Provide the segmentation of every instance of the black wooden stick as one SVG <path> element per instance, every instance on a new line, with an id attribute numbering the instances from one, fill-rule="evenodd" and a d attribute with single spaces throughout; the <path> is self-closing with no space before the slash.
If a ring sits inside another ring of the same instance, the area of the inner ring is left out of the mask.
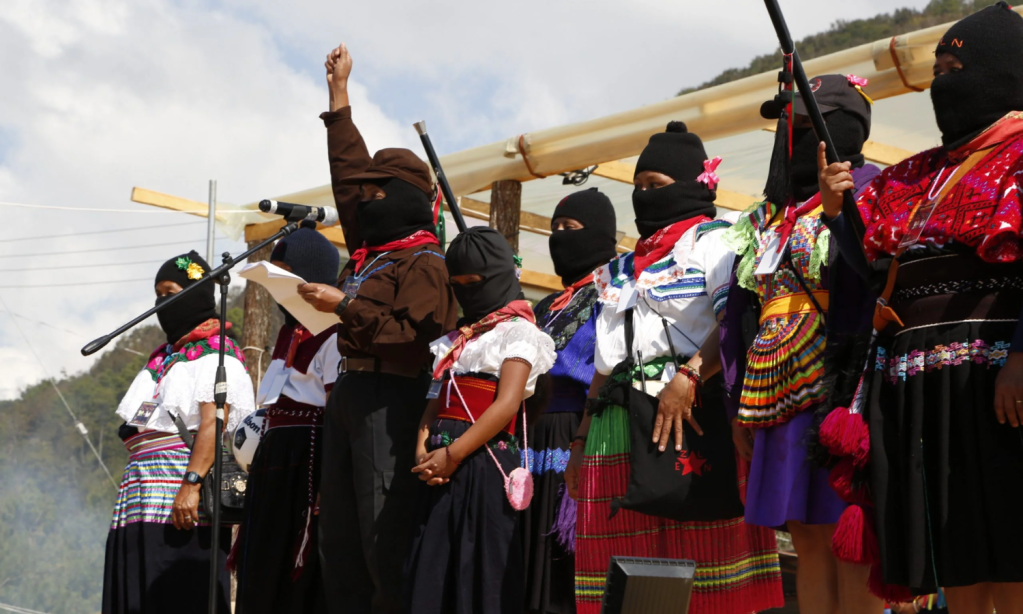
<path id="1" fill-rule="evenodd" d="M 414 126 L 421 139 L 430 163 L 433 169 L 445 200 L 448 204 L 449 210 L 455 222 L 459 232 L 465 232 L 467 227 L 463 218 L 454 194 L 449 184 L 442 168 L 427 131 L 425 121 L 415 122 Z"/>

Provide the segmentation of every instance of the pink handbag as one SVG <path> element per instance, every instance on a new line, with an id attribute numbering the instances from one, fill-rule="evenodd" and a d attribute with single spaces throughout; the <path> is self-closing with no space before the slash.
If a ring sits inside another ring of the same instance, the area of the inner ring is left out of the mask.
<path id="1" fill-rule="evenodd" d="M 510 474 L 506 474 L 496 456 L 488 445 L 484 445 L 504 479 L 504 488 L 509 502 L 513 509 L 520 511 L 527 509 L 531 501 L 534 490 L 533 478 L 529 470 L 528 441 L 528 426 L 526 422 L 525 404 L 523 400 L 522 407 L 523 446 L 525 467 L 519 467 L 513 470 Z M 452 373 L 448 383 L 449 391 L 453 387 L 468 415 L 474 424 L 475 420 L 459 390 Z"/>

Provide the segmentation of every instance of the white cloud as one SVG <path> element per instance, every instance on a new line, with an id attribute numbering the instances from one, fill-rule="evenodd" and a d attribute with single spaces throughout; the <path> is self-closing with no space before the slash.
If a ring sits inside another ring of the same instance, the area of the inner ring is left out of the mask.
<path id="1" fill-rule="evenodd" d="M 324 131 L 317 116 L 327 105 L 321 65 L 329 48 L 347 41 L 356 59 L 352 94 L 356 117 L 371 149 L 387 146 L 419 146 L 410 122 L 426 118 L 442 152 L 477 145 L 523 132 L 593 117 L 660 100 L 777 46 L 762 4 L 756 1 L 528 0 L 513 4 L 462 0 L 363 2 L 240 0 L 206 3 L 195 0 L 6 0 L 0 18 L 0 201 L 69 206 L 148 209 L 128 202 L 132 185 L 205 201 L 207 179 L 218 179 L 220 200 L 239 203 L 328 183 Z M 151 277 L 157 265 L 14 272 L 10 269 L 161 260 L 192 247 L 202 252 L 203 225 L 19 242 L 7 239 L 175 223 L 194 219 L 167 213 L 119 215 L 0 208 L 6 222 L 0 235 L 0 293 L 15 312 L 80 333 L 76 336 L 34 323 L 25 324 L 50 372 L 77 371 L 92 363 L 77 353 L 82 344 L 153 304 L 149 282 L 72 286 L 64 284 Z M 784 2 L 795 36 L 822 30 L 836 19 L 851 19 L 891 10 L 890 0 L 865 0 L 856 4 L 792 0 Z M 0 392 L 3 399 L 42 375 L 6 315 L 0 312 L 0 358 L 5 366 Z M 48 257 L 34 254 L 129 245 L 152 245 L 173 240 L 191 244 Z M 239 250 L 241 245 L 221 242 L 217 248 Z M 28 284 L 49 285 L 43 289 L 9 288 Z M 921 7 L 926 0 L 906 0 L 900 4 Z"/>

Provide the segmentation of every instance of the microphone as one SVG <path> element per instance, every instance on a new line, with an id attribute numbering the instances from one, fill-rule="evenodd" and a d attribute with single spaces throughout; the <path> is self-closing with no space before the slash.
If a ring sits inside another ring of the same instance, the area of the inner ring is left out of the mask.
<path id="1" fill-rule="evenodd" d="M 339 220 L 337 209 L 333 207 L 314 207 L 305 205 L 282 202 L 274 200 L 262 200 L 259 204 L 259 208 L 262 212 L 280 215 L 290 222 L 309 220 L 321 223 L 327 226 L 337 224 Z"/>

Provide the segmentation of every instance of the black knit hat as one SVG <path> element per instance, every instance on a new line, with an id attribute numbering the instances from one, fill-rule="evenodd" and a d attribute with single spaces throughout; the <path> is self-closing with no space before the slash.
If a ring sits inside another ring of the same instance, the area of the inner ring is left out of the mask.
<path id="1" fill-rule="evenodd" d="M 156 313 L 161 326 L 166 334 L 168 343 L 173 344 L 179 341 L 204 322 L 217 317 L 215 295 L 215 284 L 207 281 L 203 286 L 192 291 L 187 296 L 177 300 L 171 305 Z M 184 290 L 210 274 L 210 266 L 194 250 L 187 253 L 170 259 L 160 267 L 155 278 L 154 285 L 167 281 L 177 283 Z M 171 296 L 158 297 L 155 304 L 160 305 Z"/>
<path id="2" fill-rule="evenodd" d="M 677 182 L 690 182 L 706 190 L 706 185 L 696 183 L 696 178 L 704 172 L 703 163 L 708 157 L 702 141 L 698 135 L 688 132 L 686 124 L 680 121 L 670 121 L 665 132 L 655 134 L 651 136 L 647 145 L 639 157 L 635 171 L 636 175 L 645 171 L 653 171 L 669 176 Z"/>
<path id="3" fill-rule="evenodd" d="M 553 231 L 549 239 L 549 247 L 555 271 L 562 279 L 562 284 L 568 286 L 585 277 L 594 270 L 614 258 L 616 254 L 617 235 L 616 214 L 610 199 L 595 187 L 568 195 L 555 208 L 552 219 L 563 217 L 574 219 L 584 226 L 580 229 L 566 229 Z"/>
<path id="4" fill-rule="evenodd" d="M 949 53 L 963 64 L 962 70 L 937 76 L 932 83 L 931 94 L 938 125 L 942 132 L 943 142 L 947 149 L 954 149 L 964 144 L 1009 112 L 1023 110 L 1023 18 L 1002 1 L 979 11 L 954 24 L 944 35 L 935 50 L 935 54 Z"/>
<path id="5" fill-rule="evenodd" d="M 861 121 L 869 138 L 871 123 L 871 105 L 848 76 L 833 74 L 816 76 L 809 80 L 810 88 L 823 115 L 838 110 L 843 110 Z M 761 116 L 767 119 L 777 120 L 787 105 L 791 94 L 787 92 L 781 92 L 774 99 L 764 103 L 761 108 Z M 793 113 L 797 115 L 808 115 L 802 96 L 797 92 L 792 99 Z"/>
<path id="6" fill-rule="evenodd" d="M 672 178 L 676 182 L 660 188 L 643 190 L 635 189 L 633 193 L 633 206 L 636 217 L 636 225 L 642 239 L 646 239 L 666 226 L 698 216 L 715 217 L 716 190 L 711 190 L 708 185 L 697 180 L 705 171 L 704 164 L 708 159 L 702 140 L 695 134 L 689 133 L 685 124 L 679 121 L 672 121 L 667 125 L 666 132 L 653 135 L 638 160 L 634 177 L 645 171 L 659 172 Z"/>
<path id="7" fill-rule="evenodd" d="M 340 261 L 338 250 L 321 234 L 315 230 L 315 222 L 304 221 L 300 228 L 277 243 L 271 254 L 270 261 L 282 261 L 290 267 L 292 272 L 310 283 L 334 284 L 337 280 Z"/>

